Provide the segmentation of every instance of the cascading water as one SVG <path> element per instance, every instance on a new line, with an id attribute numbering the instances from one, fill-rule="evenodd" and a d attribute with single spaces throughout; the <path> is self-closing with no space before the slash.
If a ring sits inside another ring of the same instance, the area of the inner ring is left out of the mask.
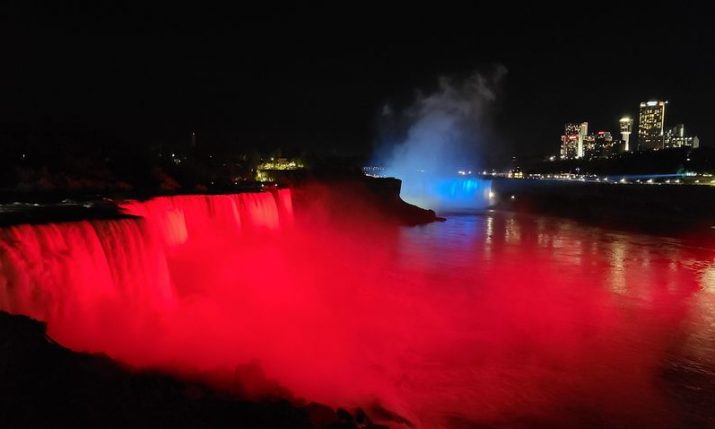
<path id="1" fill-rule="evenodd" d="M 75 349 L 99 351 L 112 346 L 112 334 L 118 321 L 123 321 L 122 329 L 128 332 L 147 327 L 142 326 L 148 319 L 169 309 L 174 305 L 174 297 L 163 249 L 140 221 L 123 219 L 111 221 L 86 221 L 41 225 L 21 225 L 0 229 L 0 308 L 15 313 L 25 314 L 48 323 L 48 333 L 59 341 Z"/>
<path id="2" fill-rule="evenodd" d="M 664 363 L 681 354 L 706 369 L 712 363 L 713 253 L 702 248 L 589 229 L 558 219 L 491 214 L 452 219 L 418 228 L 400 228 L 366 216 L 358 201 L 337 217 L 315 192 L 296 201 L 295 220 L 290 189 L 252 194 L 166 197 L 124 203 L 124 211 L 138 218 L 15 226 L 0 229 L 0 308 L 47 321 L 49 335 L 74 350 L 100 352 L 138 368 L 155 368 L 196 377 L 256 395 L 287 392 L 297 398 L 338 406 L 388 410 L 423 428 L 491 426 L 602 427 L 604 421 L 620 427 L 673 427 L 674 408 L 660 389 Z"/>
<path id="3" fill-rule="evenodd" d="M 269 192 L 228 195 L 193 195 L 169 197 L 158 197 L 145 202 L 133 201 L 122 205 L 123 210 L 128 214 L 144 218 L 163 241 L 170 248 L 184 244 L 189 240 L 193 242 L 217 239 L 218 237 L 236 239 L 242 234 L 242 225 L 246 231 L 254 231 L 263 229 L 276 230 L 282 222 L 287 224 L 293 221 L 289 190 L 282 189 L 275 192 L 275 197 Z"/>
<path id="4" fill-rule="evenodd" d="M 493 202 L 491 195 L 491 181 L 472 177 L 428 175 L 421 173 L 408 174 L 390 171 L 391 174 L 402 179 L 402 187 L 400 196 L 406 201 L 421 207 L 428 207 L 445 212 L 482 210 L 490 206 Z"/>
<path id="5" fill-rule="evenodd" d="M 158 197 L 144 202 L 132 201 L 123 204 L 121 209 L 139 219 L 83 221 L 41 225 L 19 225 L 0 229 L 0 309 L 14 313 L 25 314 L 48 323 L 48 332 L 59 341 L 75 350 L 100 351 L 142 365 L 144 350 L 130 339 L 145 336 L 137 332 L 148 329 L 166 329 L 165 323 L 172 319 L 177 308 L 177 284 L 181 285 L 182 267 L 189 263 L 186 258 L 203 261 L 201 254 L 220 243 L 226 246 L 248 234 L 277 229 L 281 221 L 288 225 L 293 221 L 289 190 L 276 190 L 273 195 L 267 192 L 230 195 Z M 202 268 L 193 264 L 190 279 L 195 280 Z"/>

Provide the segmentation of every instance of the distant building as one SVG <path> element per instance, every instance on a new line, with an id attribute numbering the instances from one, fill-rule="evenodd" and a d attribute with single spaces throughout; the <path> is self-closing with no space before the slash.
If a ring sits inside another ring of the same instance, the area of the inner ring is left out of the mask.
<path id="1" fill-rule="evenodd" d="M 588 122 L 582 122 L 579 127 L 579 136 L 577 152 L 578 157 L 580 158 L 584 156 L 584 151 L 583 142 L 588 133 Z"/>
<path id="2" fill-rule="evenodd" d="M 564 133 L 561 137 L 561 146 L 560 155 L 561 159 L 575 159 L 578 155 L 578 147 L 579 125 L 574 123 L 566 123 L 564 129 Z"/>
<path id="3" fill-rule="evenodd" d="M 613 138 L 609 131 L 597 131 L 595 138 L 595 142 L 596 152 L 595 157 L 602 158 L 609 158 L 614 156 L 617 152 L 617 142 Z"/>
<path id="4" fill-rule="evenodd" d="M 619 127 L 623 143 L 623 151 L 628 152 L 630 151 L 630 144 L 629 146 L 630 135 L 632 131 L 633 124 L 633 120 L 628 117 L 624 117 L 619 120 Z"/>
<path id="5" fill-rule="evenodd" d="M 582 123 L 569 123 L 565 124 L 564 135 L 561 136 L 561 148 L 560 155 L 561 159 L 574 159 L 584 157 L 584 145 L 583 147 L 584 138 L 587 133 L 588 125 L 587 121 Z"/>
<path id="6" fill-rule="evenodd" d="M 664 130 L 665 108 L 667 101 L 649 101 L 640 103 L 639 115 L 638 138 L 638 151 L 663 149 L 664 145 Z"/>
<path id="7" fill-rule="evenodd" d="M 667 130 L 664 135 L 664 147 L 669 148 L 687 147 L 698 148 L 699 146 L 699 138 L 696 136 L 687 136 L 684 124 L 678 124 Z"/>
<path id="8" fill-rule="evenodd" d="M 589 159 L 605 158 L 609 158 L 617 153 L 618 145 L 618 141 L 614 141 L 612 134 L 608 131 L 599 131 L 594 134 L 589 135 L 584 139 L 585 157 Z"/>
<path id="9" fill-rule="evenodd" d="M 299 158 L 278 158 L 272 157 L 268 160 L 266 160 L 256 166 L 256 174 L 255 179 L 260 182 L 276 181 L 290 177 L 294 177 L 296 171 L 304 169 L 304 162 Z"/>
<path id="10" fill-rule="evenodd" d="M 593 158 L 596 153 L 596 137 L 592 134 L 588 134 L 590 135 L 585 136 L 583 140 L 584 152 L 584 156 L 587 158 Z"/>
<path id="11" fill-rule="evenodd" d="M 658 150 L 660 149 L 686 147 L 699 148 L 699 140 L 698 136 L 688 135 L 683 124 L 678 124 L 671 128 L 665 130 L 665 108 L 669 101 L 655 100 L 641 102 L 639 110 L 637 147 L 630 142 L 630 136 L 633 132 L 634 120 L 626 116 L 622 117 L 619 121 L 620 140 L 615 140 L 609 131 L 599 131 L 594 134 L 588 134 L 588 122 L 565 124 L 564 133 L 561 137 L 560 159 L 572 159 L 585 158 L 589 159 L 604 158 L 611 158 L 622 152 Z"/>

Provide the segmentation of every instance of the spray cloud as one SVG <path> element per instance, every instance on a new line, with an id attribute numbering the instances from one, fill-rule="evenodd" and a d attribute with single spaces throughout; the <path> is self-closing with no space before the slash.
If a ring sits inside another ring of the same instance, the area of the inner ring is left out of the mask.
<path id="1" fill-rule="evenodd" d="M 482 208 L 488 204 L 489 183 L 470 177 L 480 166 L 480 153 L 487 150 L 483 129 L 486 111 L 496 98 L 495 88 L 506 72 L 505 67 L 499 66 L 489 74 L 473 73 L 465 79 L 455 79 L 447 77 L 439 77 L 437 90 L 427 96 L 419 92 L 413 105 L 402 114 L 402 118 L 396 118 L 392 106 L 383 106 L 382 117 L 386 122 L 403 120 L 408 123 L 406 131 L 399 137 L 386 142 L 387 146 L 379 149 L 383 156 L 377 156 L 376 162 L 385 166 L 386 175 L 399 178 L 403 180 L 402 197 L 409 202 L 438 210 L 448 210 L 474 208 Z"/>

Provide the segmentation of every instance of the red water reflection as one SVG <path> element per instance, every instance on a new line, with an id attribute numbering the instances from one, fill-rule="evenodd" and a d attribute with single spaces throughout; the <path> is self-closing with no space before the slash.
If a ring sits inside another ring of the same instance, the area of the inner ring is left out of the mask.
<path id="1" fill-rule="evenodd" d="M 295 397 L 340 406 L 379 406 L 401 415 L 421 427 L 469 427 L 473 424 L 563 427 L 678 426 L 693 412 L 697 422 L 707 421 L 707 409 L 685 409 L 662 374 L 671 366 L 695 361 L 704 378 L 713 366 L 714 252 L 687 241 L 605 231 L 557 219 L 497 214 L 454 217 L 447 222 L 406 229 L 370 221 L 358 207 L 337 216 L 323 207 L 320 198 L 303 198 L 294 213 L 289 190 L 274 193 L 158 198 L 145 203 L 127 203 L 126 210 L 145 219 L 12 227 L 0 231 L 0 306 L 47 321 L 49 334 L 72 349 L 103 352 L 137 367 L 157 367 L 183 374 L 201 374 L 224 385 L 240 384 L 244 392 L 260 395 L 279 386 Z M 264 376 L 243 370 L 248 366 L 260 369 Z"/>

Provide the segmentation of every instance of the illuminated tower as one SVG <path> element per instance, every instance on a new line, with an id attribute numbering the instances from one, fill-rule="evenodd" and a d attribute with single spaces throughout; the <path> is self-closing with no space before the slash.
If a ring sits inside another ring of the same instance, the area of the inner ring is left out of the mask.
<path id="1" fill-rule="evenodd" d="M 588 122 L 582 122 L 579 127 L 578 140 L 577 157 L 581 159 L 584 155 L 584 140 L 588 133 Z"/>
<path id="2" fill-rule="evenodd" d="M 579 125 L 575 123 L 566 123 L 564 129 L 564 134 L 561 138 L 561 159 L 574 159 L 578 157 L 578 149 L 580 144 L 579 137 Z"/>
<path id="3" fill-rule="evenodd" d="M 638 136 L 638 150 L 655 150 L 664 148 L 664 136 L 663 131 L 664 127 L 665 107 L 668 101 L 647 101 L 649 102 L 640 102 Z"/>
<path id="4" fill-rule="evenodd" d="M 629 142 L 630 135 L 632 131 L 633 121 L 630 117 L 624 117 L 619 120 L 619 125 L 620 131 L 624 145 L 624 151 L 626 152 L 630 151 Z"/>
<path id="5" fill-rule="evenodd" d="M 582 123 L 569 123 L 565 124 L 565 130 L 564 135 L 561 136 L 561 150 L 560 154 L 562 159 L 574 159 L 584 157 L 584 139 L 587 135 L 588 125 L 587 121 Z"/>

